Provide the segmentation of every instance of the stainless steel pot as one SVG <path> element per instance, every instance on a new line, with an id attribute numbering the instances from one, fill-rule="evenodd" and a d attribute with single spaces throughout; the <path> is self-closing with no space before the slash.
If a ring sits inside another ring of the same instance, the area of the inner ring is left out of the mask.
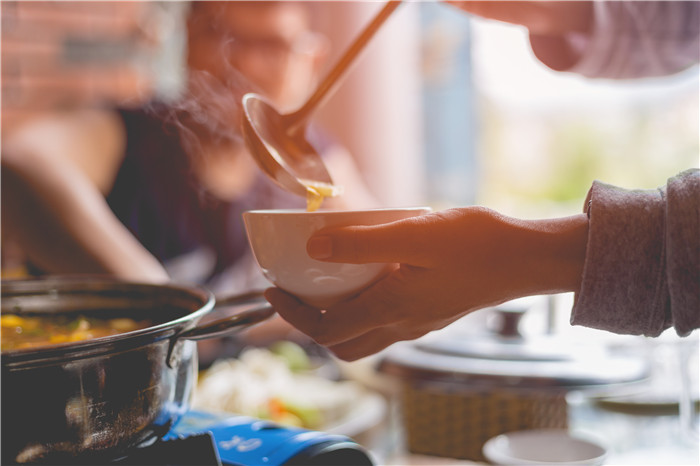
<path id="1" fill-rule="evenodd" d="M 42 348 L 7 351 L 1 354 L 2 378 L 2 463 L 65 463 L 100 464 L 127 454 L 130 449 L 151 443 L 163 436 L 188 408 L 197 375 L 196 340 L 213 337 L 245 328 L 268 318 L 274 313 L 269 305 L 261 305 L 200 327 L 198 321 L 215 308 L 215 300 L 211 292 L 199 287 L 126 283 L 108 279 L 59 278 L 2 282 L 2 312 L 24 315 L 76 313 L 98 316 L 148 318 L 154 325 L 144 329 L 96 339 Z M 258 292 L 221 299 L 216 306 L 251 304 L 263 300 Z"/>

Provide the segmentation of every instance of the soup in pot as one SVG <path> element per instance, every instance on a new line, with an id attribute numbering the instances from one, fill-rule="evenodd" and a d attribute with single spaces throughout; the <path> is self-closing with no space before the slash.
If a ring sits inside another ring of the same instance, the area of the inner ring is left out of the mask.
<path id="1" fill-rule="evenodd" d="M 21 316 L 17 314 L 6 313 L 0 316 L 1 338 L 1 351 L 41 347 L 65 343 L 75 342 L 133 331 L 151 326 L 152 322 L 148 320 L 137 320 L 130 318 L 96 318 L 91 316 L 77 315 L 45 315 Z"/>

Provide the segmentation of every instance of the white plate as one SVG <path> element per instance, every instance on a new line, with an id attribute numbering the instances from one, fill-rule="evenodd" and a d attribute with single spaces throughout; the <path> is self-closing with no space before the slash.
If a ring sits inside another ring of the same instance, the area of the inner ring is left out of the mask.
<path id="1" fill-rule="evenodd" d="M 376 426 L 384 420 L 387 411 L 386 402 L 380 395 L 373 393 L 367 393 L 360 397 L 350 412 L 336 423 L 321 428 L 322 431 L 333 434 L 345 435 L 352 438 L 358 436 Z"/>
<path id="2" fill-rule="evenodd" d="M 566 430 L 540 429 L 542 430 L 527 430 L 502 434 L 487 441 L 483 448 L 484 455 L 491 463 L 503 465 L 556 465 L 602 465 L 606 456 L 606 449 L 599 445 L 590 441 L 571 436 Z"/>

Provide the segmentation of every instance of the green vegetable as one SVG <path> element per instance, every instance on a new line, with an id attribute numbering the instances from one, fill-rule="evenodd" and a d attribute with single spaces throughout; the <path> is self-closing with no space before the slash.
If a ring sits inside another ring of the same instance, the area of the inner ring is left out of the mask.
<path id="1" fill-rule="evenodd" d="M 300 372 L 309 370 L 311 367 L 311 363 L 307 354 L 303 348 L 294 342 L 283 340 L 275 343 L 268 349 L 274 354 L 284 359 L 289 369 L 293 372 Z"/>
<path id="2" fill-rule="evenodd" d="M 319 408 L 311 406 L 294 405 L 293 403 L 285 402 L 285 407 L 288 411 L 290 413 L 295 416 L 301 421 L 301 425 L 307 428 L 313 429 L 317 429 L 321 427 L 323 423 L 323 417 Z"/>

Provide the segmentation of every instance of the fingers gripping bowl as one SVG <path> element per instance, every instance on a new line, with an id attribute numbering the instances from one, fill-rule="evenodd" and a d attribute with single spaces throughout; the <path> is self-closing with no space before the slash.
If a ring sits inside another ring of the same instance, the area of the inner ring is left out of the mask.
<path id="1" fill-rule="evenodd" d="M 411 208 L 377 209 L 350 211 L 319 211 L 311 212 L 300 210 L 261 210 L 244 212 L 243 217 L 251 248 L 258 264 L 267 278 L 278 287 L 296 296 L 308 304 L 321 308 L 329 306 L 358 292 L 375 282 L 391 269 L 391 264 L 382 263 L 352 264 L 317 261 L 309 257 L 306 250 L 307 241 L 316 232 L 327 227 L 379 225 L 429 213 L 431 209 L 424 207 Z"/>

